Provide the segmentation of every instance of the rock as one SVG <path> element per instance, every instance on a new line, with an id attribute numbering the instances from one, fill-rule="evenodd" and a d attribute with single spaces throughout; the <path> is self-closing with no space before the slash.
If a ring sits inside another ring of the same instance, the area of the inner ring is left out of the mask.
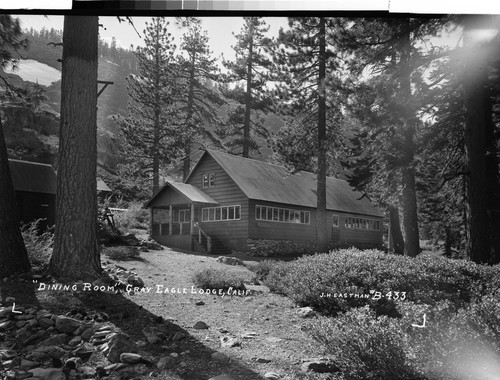
<path id="1" fill-rule="evenodd" d="M 155 250 L 162 250 L 163 248 L 161 245 L 156 242 L 152 240 L 144 240 L 142 241 L 141 242 L 141 246 L 142 246 L 148 249 Z"/>
<path id="2" fill-rule="evenodd" d="M 39 343 L 39 347 L 44 346 L 54 346 L 61 345 L 65 344 L 68 338 L 68 335 L 64 334 L 56 334 L 58 335 L 54 335 Z"/>
<path id="3" fill-rule="evenodd" d="M 147 342 L 144 341 L 144 340 L 140 340 L 136 342 L 136 344 L 138 348 L 142 348 L 146 346 L 147 346 Z"/>
<path id="4" fill-rule="evenodd" d="M 176 362 L 175 358 L 174 358 L 170 356 L 166 356 L 159 359 L 159 360 L 157 363 L 157 368 L 161 370 L 168 369 L 170 369 L 174 367 Z"/>
<path id="5" fill-rule="evenodd" d="M 194 304 L 197 306 L 201 306 L 205 305 L 205 302 L 200 300 L 201 301 L 198 301 Z"/>
<path id="6" fill-rule="evenodd" d="M 76 369 L 76 367 L 80 365 L 82 361 L 79 357 L 74 357 L 67 359 L 64 364 L 64 368 L 72 369 Z"/>
<path id="7" fill-rule="evenodd" d="M 186 338 L 186 334 L 182 332 L 177 332 L 173 335 L 172 340 L 174 342 L 180 341 Z"/>
<path id="8" fill-rule="evenodd" d="M 95 369 L 89 366 L 84 366 L 79 368 L 79 371 L 83 379 L 92 379 L 95 377 L 95 373 L 96 373 Z"/>
<path id="9" fill-rule="evenodd" d="M 193 325 L 194 330 L 195 329 L 208 329 L 209 327 L 206 323 L 202 321 L 199 321 L 197 322 Z"/>
<path id="10" fill-rule="evenodd" d="M 82 322 L 78 320 L 69 317 L 63 316 L 60 316 L 56 317 L 55 325 L 56 329 L 63 333 L 70 334 L 71 334 L 82 325 Z"/>
<path id="11" fill-rule="evenodd" d="M 326 360 L 317 360 L 315 361 L 309 361 L 302 364 L 301 369 L 302 371 L 306 372 L 313 371 L 311 372 L 324 373 L 332 373 L 337 372 L 340 370 L 337 366 L 330 362 Z"/>
<path id="12" fill-rule="evenodd" d="M 68 343 L 68 345 L 72 347 L 76 346 L 80 344 L 82 340 L 81 336 L 75 336 L 75 337 L 71 339 Z"/>
<path id="13" fill-rule="evenodd" d="M 261 363 L 270 363 L 271 361 L 270 359 L 262 358 L 258 358 L 257 357 L 256 362 Z"/>
<path id="14" fill-rule="evenodd" d="M 273 372 L 267 372 L 266 374 L 265 372 L 264 378 L 269 379 L 276 380 L 280 378 L 281 377 L 277 374 Z"/>
<path id="15" fill-rule="evenodd" d="M 120 237 L 122 241 L 126 244 L 130 246 L 139 246 L 141 243 L 137 237 L 133 234 L 128 234 Z"/>
<path id="16" fill-rule="evenodd" d="M 314 316 L 315 314 L 314 310 L 312 308 L 308 307 L 297 308 L 297 313 L 300 317 L 304 318 L 308 318 Z"/>
<path id="17" fill-rule="evenodd" d="M 265 340 L 271 343 L 277 343 L 283 341 L 283 339 L 275 337 L 269 337 L 265 338 Z"/>
<path id="18" fill-rule="evenodd" d="M 34 351 L 33 353 L 39 353 L 44 354 L 51 358 L 61 359 L 66 353 L 64 349 L 60 347 L 55 345 L 50 345 L 52 346 L 41 346 Z M 34 359 L 30 359 L 28 360 L 32 360 Z"/>
<path id="19" fill-rule="evenodd" d="M 223 362 L 227 362 L 231 359 L 225 355 L 219 352 L 214 352 L 211 356 L 212 359 L 218 361 Z"/>
<path id="20" fill-rule="evenodd" d="M 24 359 L 21 359 L 21 361 L 19 367 L 21 370 L 26 371 L 30 370 L 31 369 L 39 367 L 40 363 L 37 362 Z"/>
<path id="21" fill-rule="evenodd" d="M 134 287 L 143 288 L 145 284 L 143 280 L 139 277 L 133 274 L 127 278 L 127 283 L 133 286 Z"/>
<path id="22" fill-rule="evenodd" d="M 138 354 L 134 353 L 131 353 L 125 352 L 120 354 L 120 362 L 125 363 L 131 364 L 135 364 L 138 363 L 142 361 L 142 356 Z"/>
<path id="23" fill-rule="evenodd" d="M 112 363 L 120 363 L 120 355 L 123 353 L 137 353 L 138 349 L 133 339 L 127 335 L 123 333 L 115 333 L 111 338 L 107 344 L 107 346 L 104 351 L 108 359 Z"/>
<path id="24" fill-rule="evenodd" d="M 219 256 L 216 260 L 217 262 L 229 265 L 238 266 L 236 265 L 244 266 L 246 266 L 245 265 L 241 259 L 234 257 Z"/>
<path id="25" fill-rule="evenodd" d="M 3 360 L 8 360 L 16 357 L 17 356 L 18 356 L 17 352 L 13 350 L 0 350 L 0 360 L 5 361 Z"/>
<path id="26" fill-rule="evenodd" d="M 154 344 L 158 343 L 162 341 L 162 338 L 159 336 L 157 331 L 151 327 L 147 327 L 142 330 L 143 335 L 145 336 L 147 340 L 150 344 Z"/>
<path id="27" fill-rule="evenodd" d="M 31 369 L 29 372 L 33 374 L 31 375 L 39 380 L 64 380 L 67 378 L 64 374 L 62 369 L 54 368 L 34 368 L 36 369 Z"/>
<path id="28" fill-rule="evenodd" d="M 230 348 L 233 347 L 241 346 L 241 342 L 235 337 L 228 336 L 224 336 L 220 338 L 221 346 L 224 347 Z"/>
<path id="29" fill-rule="evenodd" d="M 89 341 L 93 334 L 92 329 L 88 328 L 90 329 L 86 329 L 81 335 L 81 338 L 86 341 Z"/>
<path id="30" fill-rule="evenodd" d="M 252 339 L 256 338 L 258 334 L 254 332 L 247 332 L 249 333 L 244 333 L 242 336 L 243 339 Z"/>
<path id="31" fill-rule="evenodd" d="M 177 358 L 179 357 L 179 354 L 175 352 L 173 352 L 169 355 L 172 357 Z"/>
<path id="32" fill-rule="evenodd" d="M 234 380 L 234 378 L 227 374 L 223 374 L 213 377 L 212 377 L 208 380 Z"/>
<path id="33" fill-rule="evenodd" d="M 41 328 L 46 329 L 52 326 L 54 326 L 54 321 L 48 318 L 40 318 L 38 322 L 40 327 L 43 327 Z"/>

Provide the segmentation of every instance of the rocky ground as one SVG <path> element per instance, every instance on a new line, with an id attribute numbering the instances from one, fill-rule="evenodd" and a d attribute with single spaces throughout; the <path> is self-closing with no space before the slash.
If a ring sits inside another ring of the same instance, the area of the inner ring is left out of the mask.
<path id="1" fill-rule="evenodd" d="M 0 284 L 0 378 L 53 380 L 74 379 L 177 379 L 223 380 L 240 379 L 331 379 L 336 369 L 327 358 L 321 358 L 321 348 L 302 331 L 303 324 L 315 316 L 311 309 L 297 307 L 288 299 L 271 293 L 262 285 L 252 285 L 253 274 L 244 266 L 250 262 L 164 249 L 160 251 L 143 252 L 140 257 L 125 261 L 104 260 L 104 265 L 113 281 L 98 281 L 92 284 L 78 283 L 64 287 L 45 278 L 28 276 L 6 279 Z M 192 278 L 193 273 L 206 267 L 221 268 L 238 273 L 245 278 L 248 291 L 243 293 L 231 292 L 215 295 L 195 287 Z"/>

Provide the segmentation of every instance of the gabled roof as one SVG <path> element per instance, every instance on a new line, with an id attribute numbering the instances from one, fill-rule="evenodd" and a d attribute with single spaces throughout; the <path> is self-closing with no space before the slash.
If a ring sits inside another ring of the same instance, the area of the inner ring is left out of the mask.
<path id="1" fill-rule="evenodd" d="M 260 161 L 211 150 L 207 150 L 201 157 L 196 166 L 203 160 L 206 155 L 210 155 L 231 178 L 249 199 L 281 203 L 315 208 L 317 203 L 316 188 L 316 175 L 308 172 L 299 172 L 293 175 L 284 167 Z M 368 199 L 359 192 L 354 191 L 347 181 L 329 177 L 327 177 L 327 210 L 346 212 L 365 215 L 382 216 L 380 212 L 374 208 Z"/>
<path id="2" fill-rule="evenodd" d="M 184 183 L 170 182 L 166 182 L 164 186 L 145 204 L 145 207 L 149 207 L 166 189 L 171 188 L 186 198 L 189 202 L 198 203 L 211 204 L 216 205 L 219 203 L 196 187 L 192 185 Z"/>
<path id="3" fill-rule="evenodd" d="M 35 192 L 39 193 L 56 194 L 57 178 L 57 173 L 51 165 L 36 162 L 13 159 L 9 159 L 9 165 L 14 188 L 17 191 Z M 99 177 L 97 180 L 97 191 L 111 192 L 111 190 Z"/>
<path id="4" fill-rule="evenodd" d="M 9 159 L 9 164 L 11 176 L 14 188 L 17 191 L 35 192 L 39 193 L 54 194 L 56 193 L 56 173 L 51 165 L 34 162 L 13 159 Z"/>

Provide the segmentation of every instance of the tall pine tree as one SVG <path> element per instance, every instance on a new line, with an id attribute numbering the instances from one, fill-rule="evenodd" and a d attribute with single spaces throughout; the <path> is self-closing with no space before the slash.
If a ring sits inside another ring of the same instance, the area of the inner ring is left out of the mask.
<path id="1" fill-rule="evenodd" d="M 0 231 L 0 278 L 14 274 L 26 272 L 30 270 L 30 265 L 27 254 L 20 230 L 20 219 L 16 202 L 15 194 L 10 174 L 7 151 L 4 138 L 3 127 L 0 114 Z M 0 39 L 2 43 L 0 47 L 0 67 L 3 68 L 14 60 L 13 51 L 20 50 L 27 46 L 27 41 L 21 38 L 22 34 L 18 18 L 17 20 L 8 15 L 0 15 Z M 8 83 L 4 83 L 8 91 Z M 4 78 L 0 76 L 0 79 L 4 80 Z"/>
<path id="2" fill-rule="evenodd" d="M 225 101 L 218 90 L 207 85 L 210 82 L 217 82 L 219 77 L 216 59 L 212 58 L 208 43 L 209 39 L 207 33 L 202 29 L 200 20 L 196 18 L 188 18 L 180 21 L 187 30 L 182 39 L 181 50 L 184 54 L 179 55 L 179 76 L 185 85 L 176 102 L 178 111 L 182 112 L 184 120 L 182 127 L 182 143 L 184 151 L 183 164 L 183 176 L 185 180 L 190 172 L 191 162 L 191 153 L 192 145 L 197 137 L 208 138 L 211 142 L 220 145 L 220 141 L 207 126 L 213 127 L 220 123 L 219 118 L 219 108 L 224 105 Z"/>
<path id="3" fill-rule="evenodd" d="M 120 125 L 127 144 L 124 156 L 125 161 L 143 173 L 148 173 L 152 178 L 152 188 L 153 194 L 159 190 L 160 182 L 160 167 L 170 164 L 177 158 L 179 149 L 178 139 L 179 123 L 176 113 L 176 98 L 180 92 L 184 91 L 185 84 L 179 80 L 179 67 L 175 59 L 175 46 L 171 35 L 168 31 L 168 23 L 164 18 L 156 17 L 150 23 L 146 23 L 144 34 L 145 47 L 138 47 L 136 51 L 138 74 L 128 77 L 129 102 L 128 107 L 129 115 L 125 117 L 116 116 L 115 121 Z"/>
<path id="4" fill-rule="evenodd" d="M 329 148 L 335 145 L 340 126 L 341 114 L 333 95 L 338 83 L 335 72 L 338 68 L 337 56 L 328 38 L 327 30 L 331 24 L 331 19 L 323 17 L 307 17 L 302 18 L 290 18 L 289 23 L 290 29 L 286 31 L 281 30 L 278 42 L 281 48 L 275 57 L 282 84 L 277 89 L 283 105 L 280 110 L 288 117 L 288 127 L 276 142 L 274 150 L 297 169 L 309 169 L 314 166 L 317 175 L 317 241 L 320 251 L 328 251 L 328 232 L 326 206 L 326 178 L 328 170 L 327 155 Z M 290 136 L 298 139 L 296 144 L 290 144 Z M 287 138 L 288 131 L 293 131 Z"/>
<path id="5" fill-rule="evenodd" d="M 230 112 L 228 123 L 230 124 L 229 129 L 220 133 L 221 137 L 230 137 L 229 145 L 233 152 L 241 153 L 243 157 L 250 157 L 250 150 L 258 151 L 258 144 L 255 137 L 268 138 L 269 134 L 265 127 L 262 115 L 270 111 L 269 91 L 266 86 L 269 80 L 272 61 L 266 53 L 270 47 L 271 41 L 265 34 L 269 28 L 261 17 L 244 17 L 244 24 L 239 34 L 235 35 L 237 42 L 233 47 L 236 56 L 235 61 L 224 61 L 224 64 L 229 71 L 225 82 L 237 85 L 232 87 L 226 85 L 224 95 L 233 101 L 236 105 Z"/>

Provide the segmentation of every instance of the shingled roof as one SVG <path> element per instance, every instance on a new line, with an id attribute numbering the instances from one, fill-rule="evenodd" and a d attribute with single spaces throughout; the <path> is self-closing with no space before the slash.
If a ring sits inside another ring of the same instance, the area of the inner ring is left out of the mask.
<path id="1" fill-rule="evenodd" d="M 284 167 L 256 160 L 210 150 L 206 150 L 199 162 L 208 154 L 219 164 L 249 199 L 310 207 L 316 207 L 317 198 L 316 193 L 316 175 L 308 172 L 299 172 L 293 175 Z M 327 209 L 331 210 L 380 217 L 384 216 L 370 203 L 370 201 L 359 192 L 354 191 L 347 181 L 329 177 L 327 177 Z"/>
<path id="2" fill-rule="evenodd" d="M 35 192 L 37 193 L 56 194 L 57 174 L 52 165 L 35 162 L 13 159 L 9 159 L 9 165 L 14 188 L 17 191 Z M 101 179 L 97 179 L 97 191 L 110 192 L 111 190 Z"/>
<path id="3" fill-rule="evenodd" d="M 13 185 L 15 190 L 19 191 L 34 192 L 38 193 L 55 194 L 56 192 L 56 173 L 51 165 L 34 162 L 13 159 L 9 159 L 9 164 Z"/>

